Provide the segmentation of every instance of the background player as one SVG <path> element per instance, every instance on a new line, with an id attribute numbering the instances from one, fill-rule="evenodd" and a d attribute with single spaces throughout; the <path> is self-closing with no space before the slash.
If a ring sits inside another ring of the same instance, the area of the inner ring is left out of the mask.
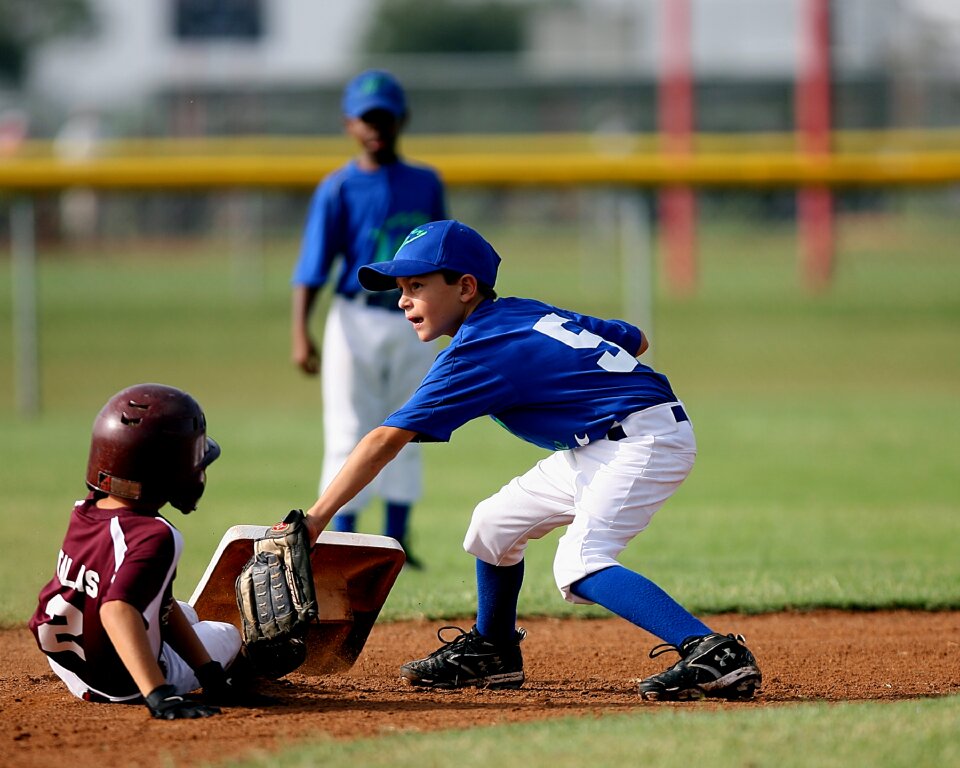
<path id="1" fill-rule="evenodd" d="M 528 299 L 497 299 L 494 289 L 500 257 L 478 233 L 457 221 L 439 221 L 412 230 L 392 262 L 361 267 L 358 280 L 369 290 L 403 289 L 400 304 L 421 342 L 452 336 L 412 398 L 360 441 L 341 471 L 307 514 L 313 537 L 317 536 L 339 507 L 347 503 L 411 440 L 447 441 L 454 429 L 477 417 L 489 414 L 516 436 L 555 452 L 476 507 L 463 545 L 477 560 L 478 615 L 476 624 L 426 658 L 403 665 L 400 672 L 413 685 L 440 688 L 469 686 L 518 687 L 525 681 L 516 616 L 527 542 L 567 525 L 556 552 L 553 575 L 564 598 L 573 603 L 597 603 L 656 636 L 682 656 L 677 665 L 640 683 L 641 696 L 658 700 L 708 696 L 750 698 L 762 680 L 755 659 L 739 637 L 716 633 L 646 578 L 619 565 L 616 558 L 689 474 L 697 448 L 691 424 L 666 377 L 635 360 L 649 345 L 641 331 L 628 323 L 597 319 Z"/>
<path id="2" fill-rule="evenodd" d="M 398 156 L 397 142 L 408 115 L 405 94 L 399 82 L 388 72 L 371 69 L 357 76 L 345 87 L 342 102 L 346 132 L 360 144 L 360 156 L 321 181 L 311 201 L 299 259 L 293 275 L 292 324 L 292 358 L 306 374 L 315 375 L 321 369 L 320 354 L 309 330 L 309 318 L 320 289 L 334 277 L 334 266 L 340 266 L 323 337 L 322 389 L 324 410 L 324 457 L 320 482 L 321 492 L 335 475 L 358 440 L 408 399 L 429 367 L 435 352 L 416 341 L 397 305 L 397 295 L 365 292 L 355 277 L 360 266 L 390 260 L 408 232 L 417 225 L 445 217 L 444 189 L 435 170 L 408 164 Z M 410 445 L 378 480 L 378 485 L 362 492 L 334 519 L 334 530 L 354 531 L 357 514 L 377 491 L 386 502 L 384 533 L 400 541 L 406 551 L 409 566 L 421 565 L 409 550 L 408 522 L 411 506 L 421 495 L 420 446 Z"/>
<path id="3" fill-rule="evenodd" d="M 239 632 L 231 623 L 199 621 L 191 606 L 174 600 L 171 585 L 183 547 L 182 535 L 158 511 L 167 502 L 185 514 L 194 509 L 205 488 L 205 468 L 220 455 L 219 446 L 207 436 L 203 411 L 191 396 L 177 388 L 143 383 L 120 391 L 105 404 L 94 422 L 87 472 L 88 496 L 75 504 L 59 555 L 54 578 L 40 591 L 39 606 L 29 624 L 51 667 L 75 696 L 92 702 L 145 702 L 153 717 L 167 719 L 206 717 L 221 711 L 210 702 L 235 703 L 242 691 L 224 670 L 234 662 L 242 645 Z M 206 704 L 184 698 L 182 694 L 203 687 Z"/>

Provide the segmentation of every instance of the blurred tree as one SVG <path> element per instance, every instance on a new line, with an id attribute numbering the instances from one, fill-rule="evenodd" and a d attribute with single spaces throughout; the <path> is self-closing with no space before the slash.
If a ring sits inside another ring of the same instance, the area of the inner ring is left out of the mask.
<path id="1" fill-rule="evenodd" d="M 439 0 L 379 0 L 364 42 L 364 48 L 369 53 L 509 53 L 521 50 L 524 43 L 524 24 L 527 11 L 532 7 L 533 2 L 495 0 L 491 1 Z"/>
<path id="2" fill-rule="evenodd" d="M 31 49 L 53 38 L 72 35 L 91 34 L 96 30 L 95 18 L 90 0 L 0 0 L 0 82 L 6 82 L 14 86 L 20 85 L 26 73 L 27 60 Z"/>

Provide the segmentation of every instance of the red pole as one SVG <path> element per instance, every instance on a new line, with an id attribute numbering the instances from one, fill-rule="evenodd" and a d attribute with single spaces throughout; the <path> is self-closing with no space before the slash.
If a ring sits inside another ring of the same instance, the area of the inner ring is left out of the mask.
<path id="1" fill-rule="evenodd" d="M 678 156 L 689 155 L 693 150 L 694 111 L 691 45 L 691 15 L 690 0 L 663 0 L 660 7 L 663 20 L 661 71 L 659 80 L 658 119 L 662 151 Z M 668 279 L 674 289 L 682 293 L 693 293 L 697 277 L 696 250 L 696 201 L 694 191 L 688 187 L 667 187 L 659 193 L 659 203 L 662 237 Z"/>
<path id="2" fill-rule="evenodd" d="M 796 124 L 799 150 L 812 161 L 831 152 L 831 122 L 830 0 L 804 0 L 801 6 L 801 35 L 799 72 L 795 95 Z M 832 192 L 826 187 L 809 187 L 798 190 L 797 197 L 798 230 L 802 267 L 807 284 L 814 289 L 821 289 L 829 282 L 833 269 L 835 242 Z"/>

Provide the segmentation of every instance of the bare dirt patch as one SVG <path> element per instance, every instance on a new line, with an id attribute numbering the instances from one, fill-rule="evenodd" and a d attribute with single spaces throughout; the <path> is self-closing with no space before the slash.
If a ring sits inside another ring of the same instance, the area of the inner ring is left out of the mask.
<path id="1" fill-rule="evenodd" d="M 637 697 L 635 680 L 670 665 L 676 657 L 646 658 L 656 640 L 619 620 L 576 620 L 536 619 L 522 622 L 529 632 L 523 647 L 528 681 L 520 691 L 425 692 L 407 687 L 398 677 L 398 665 L 436 649 L 436 623 L 406 622 L 376 625 L 357 664 L 346 674 L 316 677 L 295 674 L 264 689 L 279 702 L 270 708 L 226 708 L 221 716 L 199 721 L 154 722 L 143 707 L 83 703 L 73 698 L 52 674 L 26 628 L 0 631 L 0 763 L 7 768 L 69 765 L 73 768 L 100 768 L 130 754 L 142 768 L 167 765 L 188 766 L 239 758 L 256 745 L 263 749 L 279 748 L 277 735 L 353 739 L 400 731 L 424 731 L 670 707 L 727 708 L 784 705 L 804 701 L 894 700 L 960 694 L 960 612 L 857 612 L 821 611 L 754 616 L 721 615 L 707 618 L 717 631 L 744 633 L 764 673 L 763 691 L 753 703 L 646 704 Z"/>

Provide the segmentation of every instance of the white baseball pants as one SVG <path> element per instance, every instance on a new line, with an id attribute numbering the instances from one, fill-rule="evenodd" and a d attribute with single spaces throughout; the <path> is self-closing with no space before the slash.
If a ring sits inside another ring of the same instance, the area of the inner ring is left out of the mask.
<path id="1" fill-rule="evenodd" d="M 437 353 L 435 346 L 421 342 L 402 312 L 367 306 L 359 299 L 351 300 L 335 295 L 328 311 L 324 333 L 322 365 L 322 391 L 324 403 L 324 456 L 320 484 L 321 493 L 337 473 L 359 440 L 405 403 L 420 384 Z M 420 497 L 422 490 L 420 444 L 410 443 L 381 472 L 342 512 L 358 512 L 376 495 L 393 502 L 413 503 Z"/>
<path id="2" fill-rule="evenodd" d="M 529 539 L 538 539 L 559 526 L 569 526 L 558 544 L 554 562 L 554 579 L 565 600 L 572 603 L 590 603 L 571 593 L 569 586 L 589 574 L 617 564 L 616 558 L 633 538 L 647 527 L 653 515 L 690 473 L 696 454 L 696 441 L 690 421 L 677 422 L 670 403 L 639 411 L 621 422 L 627 437 L 618 441 L 602 439 L 577 448 L 553 453 L 476 506 L 463 545 L 467 552 L 489 564 L 511 566 L 522 560 Z"/>

